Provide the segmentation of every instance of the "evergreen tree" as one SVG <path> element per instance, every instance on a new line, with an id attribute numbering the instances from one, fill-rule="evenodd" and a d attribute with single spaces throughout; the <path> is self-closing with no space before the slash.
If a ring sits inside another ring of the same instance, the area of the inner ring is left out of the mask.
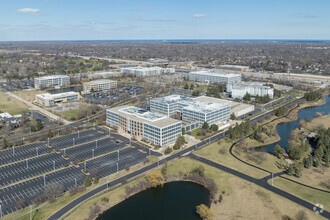
<path id="1" fill-rule="evenodd" d="M 86 176 L 84 183 L 84 186 L 87 187 L 91 186 L 92 182 L 91 184 L 91 180 L 89 176 Z"/>
<path id="2" fill-rule="evenodd" d="M 304 167 L 306 168 L 310 168 L 313 164 L 313 158 L 311 154 L 309 157 L 304 158 L 303 163 L 304 163 Z"/>

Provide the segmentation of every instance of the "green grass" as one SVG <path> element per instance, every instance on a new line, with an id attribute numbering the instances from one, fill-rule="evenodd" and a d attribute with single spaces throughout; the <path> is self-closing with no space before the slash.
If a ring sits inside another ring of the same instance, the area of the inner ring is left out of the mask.
<path id="1" fill-rule="evenodd" d="M 205 136 L 196 134 L 203 129 L 199 128 L 196 128 L 198 129 L 193 129 L 195 130 L 190 131 L 190 135 L 193 136 L 197 139 L 201 139 L 211 135 L 215 133 L 211 131 L 209 131 Z"/>

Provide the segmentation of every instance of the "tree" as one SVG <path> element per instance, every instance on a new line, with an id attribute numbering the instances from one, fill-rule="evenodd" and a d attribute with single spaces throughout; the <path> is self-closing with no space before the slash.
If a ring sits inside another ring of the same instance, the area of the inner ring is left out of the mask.
<path id="1" fill-rule="evenodd" d="M 190 86 L 190 90 L 193 90 L 194 88 L 194 84 L 191 84 Z"/>
<path id="2" fill-rule="evenodd" d="M 95 176 L 93 179 L 93 184 L 98 184 L 99 183 L 99 179 L 98 176 Z"/>
<path id="3" fill-rule="evenodd" d="M 45 186 L 44 193 L 48 199 L 52 202 L 52 201 L 56 201 L 54 200 L 63 193 L 64 189 L 63 185 L 60 184 L 56 182 L 53 182 L 49 183 Z"/>
<path id="4" fill-rule="evenodd" d="M 163 176 L 166 176 L 168 168 L 167 161 L 165 161 L 162 168 L 161 167 L 161 172 Z"/>
<path id="5" fill-rule="evenodd" d="M 91 184 L 91 180 L 89 176 L 86 176 L 84 183 L 84 186 L 87 187 L 91 186 L 92 182 Z"/>
<path id="6" fill-rule="evenodd" d="M 320 159 L 321 160 L 323 158 L 324 154 L 324 152 L 321 146 L 320 146 L 318 147 L 317 147 L 314 153 L 314 157 L 316 157 Z"/>
<path id="7" fill-rule="evenodd" d="M 280 159 L 281 157 L 282 159 L 284 152 L 285 154 L 285 151 L 281 146 L 277 144 L 274 148 L 273 154 Z"/>
<path id="8" fill-rule="evenodd" d="M 19 199 L 16 203 L 16 207 L 19 209 L 25 208 L 28 204 L 26 200 L 24 199 Z"/>
<path id="9" fill-rule="evenodd" d="M 182 134 L 183 136 L 186 132 L 185 133 L 185 128 L 182 128 Z"/>
<path id="10" fill-rule="evenodd" d="M 187 89 L 185 90 L 189 89 L 189 85 L 187 84 L 185 84 L 184 87 L 184 89 Z"/>
<path id="11" fill-rule="evenodd" d="M 287 171 L 288 175 L 294 175 L 294 170 L 295 172 L 294 168 L 294 165 L 292 164 L 291 163 Z"/>
<path id="12" fill-rule="evenodd" d="M 210 127 L 211 130 L 214 131 L 218 131 L 218 125 L 214 124 L 213 123 Z"/>
<path id="13" fill-rule="evenodd" d="M 308 220 L 308 217 L 305 211 L 299 211 L 296 215 L 296 220 Z"/>
<path id="14" fill-rule="evenodd" d="M 309 157 L 304 158 L 303 163 L 304 163 L 304 167 L 306 168 L 310 168 L 313 164 L 313 158 L 311 154 Z"/>
<path id="15" fill-rule="evenodd" d="M 165 149 L 164 153 L 166 154 L 170 154 L 173 150 L 169 147 Z"/>
<path id="16" fill-rule="evenodd" d="M 146 174 L 145 178 L 147 181 L 150 187 L 154 187 L 154 188 L 160 185 L 163 186 L 164 180 L 164 178 L 161 172 L 159 171 L 153 171 L 155 172 L 150 172 Z"/>
<path id="17" fill-rule="evenodd" d="M 193 170 L 192 169 L 190 173 L 195 174 L 197 174 L 201 176 L 204 176 L 205 172 L 205 168 L 201 165 L 197 167 L 196 166 Z"/>
<path id="18" fill-rule="evenodd" d="M 235 112 L 234 114 L 233 112 L 230 116 L 231 121 L 232 120 L 235 120 L 236 118 Z"/>
<path id="19" fill-rule="evenodd" d="M 195 90 L 194 92 L 193 90 L 192 96 L 199 96 L 200 95 L 200 91 L 199 90 Z"/>
<path id="20" fill-rule="evenodd" d="M 37 131 L 41 131 L 39 130 L 43 129 L 44 126 L 43 125 L 41 121 L 37 121 L 37 125 L 36 128 L 37 126 Z"/>
<path id="21" fill-rule="evenodd" d="M 205 121 L 202 127 L 202 128 L 207 130 L 209 127 L 208 123 L 206 122 Z"/>
<path id="22" fill-rule="evenodd" d="M 251 101 L 251 95 L 248 93 L 246 93 L 243 98 L 243 100 L 250 101 Z"/>
<path id="23" fill-rule="evenodd" d="M 212 213 L 210 209 L 206 205 L 202 204 L 200 206 L 199 204 L 196 208 L 196 211 L 203 220 L 206 219 L 210 219 L 212 217 Z"/>
<path id="24" fill-rule="evenodd" d="M 91 87 L 90 92 L 90 93 L 94 93 L 95 92 L 93 87 L 92 89 Z"/>
<path id="25" fill-rule="evenodd" d="M 322 160 L 317 157 L 314 157 L 313 160 L 313 164 L 315 167 L 319 167 L 320 166 L 322 162 L 320 161 Z"/>

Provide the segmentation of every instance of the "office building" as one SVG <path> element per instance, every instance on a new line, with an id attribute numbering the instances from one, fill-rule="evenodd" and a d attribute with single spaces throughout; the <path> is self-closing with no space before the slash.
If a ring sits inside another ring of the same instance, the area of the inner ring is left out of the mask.
<path id="1" fill-rule="evenodd" d="M 180 120 L 169 118 L 165 115 L 158 113 L 150 112 L 138 107 L 132 106 L 121 106 L 119 107 L 111 108 L 106 110 L 106 123 L 110 126 L 117 127 L 119 132 L 127 133 L 139 139 L 143 139 L 152 143 L 153 144 L 161 146 L 167 146 L 175 143 L 177 138 L 182 135 L 182 124 Z"/>
<path id="2" fill-rule="evenodd" d="M 249 71 L 249 66 L 233 65 L 220 65 L 219 68 L 222 69 L 230 70 L 235 71 Z"/>
<path id="3" fill-rule="evenodd" d="M 83 91 L 86 92 L 90 92 L 92 90 L 96 92 L 103 91 L 109 91 L 111 89 L 117 88 L 117 81 L 109 80 L 94 80 L 89 82 L 83 83 Z"/>
<path id="4" fill-rule="evenodd" d="M 143 67 L 140 66 L 136 67 L 129 67 L 121 68 L 121 72 L 138 76 L 148 76 L 166 74 L 170 74 L 175 73 L 175 69 L 174 68 L 170 68 L 152 67 Z"/>
<path id="5" fill-rule="evenodd" d="M 34 79 L 34 87 L 37 89 L 41 89 L 58 86 L 60 87 L 62 86 L 66 86 L 70 85 L 70 78 L 69 76 L 61 75 L 51 75 L 49 76 L 45 76 L 37 78 Z"/>
<path id="6" fill-rule="evenodd" d="M 233 98 L 237 98 L 241 99 L 248 93 L 252 96 L 264 96 L 269 95 L 269 96 L 272 100 L 274 93 L 274 89 L 269 86 L 265 86 L 261 83 L 251 82 L 243 82 L 239 83 L 227 84 L 226 89 L 228 93 L 231 93 L 231 97 Z"/>
<path id="7" fill-rule="evenodd" d="M 57 103 L 72 101 L 79 100 L 80 96 L 79 97 L 79 93 L 75 92 L 65 92 L 67 93 L 51 94 L 47 93 L 41 94 L 39 94 L 35 96 L 36 102 L 44 106 L 53 106 Z"/>
<path id="8" fill-rule="evenodd" d="M 190 72 L 189 75 L 189 80 L 192 81 L 207 83 L 226 83 L 224 84 L 231 83 L 237 83 L 241 82 L 241 75 L 239 74 L 235 74 L 220 72 L 211 71 L 207 71 L 203 70 L 204 71 L 200 71 Z"/>
<path id="9" fill-rule="evenodd" d="M 201 127 L 206 121 L 209 125 L 214 124 L 224 123 L 229 120 L 230 116 L 230 105 L 225 103 L 205 102 L 194 99 L 190 97 L 179 95 L 170 95 L 163 97 L 157 98 L 150 100 L 150 110 L 154 112 L 159 112 L 170 116 L 176 113 L 180 113 L 183 120 L 198 121 Z"/>

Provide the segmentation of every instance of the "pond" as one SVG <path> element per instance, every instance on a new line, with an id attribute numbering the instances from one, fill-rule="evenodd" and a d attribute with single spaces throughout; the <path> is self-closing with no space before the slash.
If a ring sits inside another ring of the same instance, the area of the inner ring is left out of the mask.
<path id="1" fill-rule="evenodd" d="M 190 182 L 183 182 L 173 182 L 165 184 L 163 187 L 151 188 L 141 192 L 127 199 L 106 211 L 97 218 L 97 220 L 119 219 L 123 220 L 127 219 L 142 220 L 180 220 L 185 219 L 194 220 L 201 220 L 196 212 L 196 206 L 202 204 L 209 204 L 209 191 L 204 187 L 198 184 Z"/>
<path id="2" fill-rule="evenodd" d="M 303 108 L 303 109 L 299 110 L 298 115 L 298 119 L 294 121 L 286 122 L 278 124 L 276 127 L 277 132 L 281 139 L 281 140 L 272 144 L 267 145 L 256 148 L 259 150 L 263 150 L 272 153 L 274 148 L 276 144 L 278 144 L 283 148 L 286 150 L 288 146 L 288 141 L 291 131 L 295 130 L 295 129 L 300 127 L 299 122 L 303 119 L 305 120 L 309 118 L 315 118 L 316 116 L 316 112 L 320 112 L 324 115 L 328 115 L 330 112 L 330 95 L 326 95 L 328 96 L 325 96 L 325 104 L 317 106 Z"/>

